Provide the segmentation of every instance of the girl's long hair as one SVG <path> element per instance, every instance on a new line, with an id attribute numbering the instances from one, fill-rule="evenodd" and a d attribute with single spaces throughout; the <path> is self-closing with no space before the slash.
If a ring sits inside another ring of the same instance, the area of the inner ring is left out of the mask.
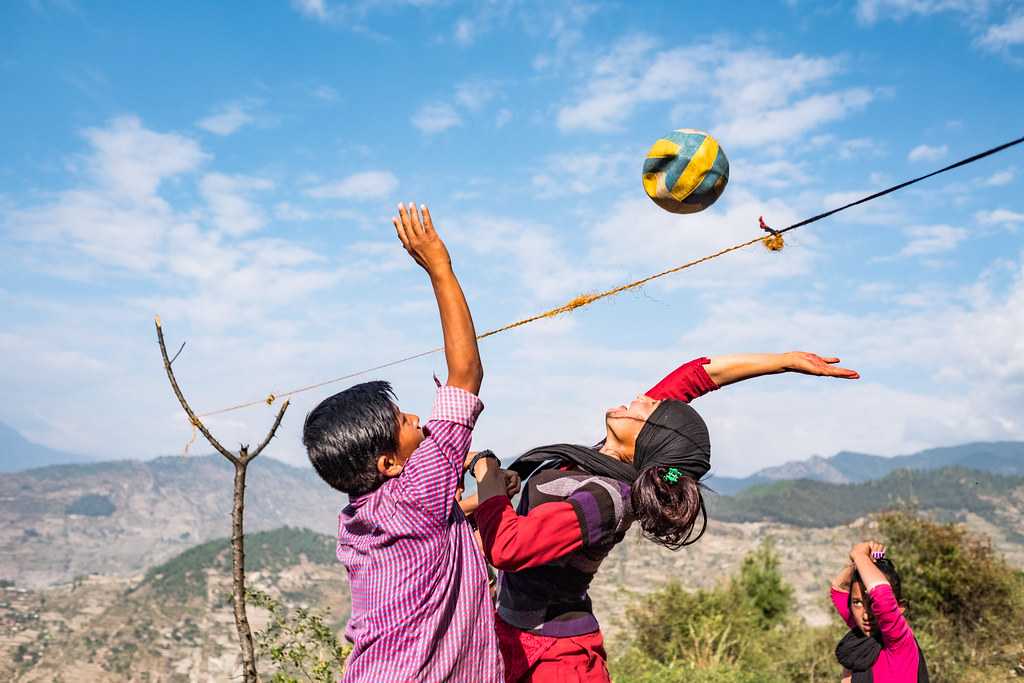
<path id="1" fill-rule="evenodd" d="M 668 467 L 654 465 L 643 470 L 631 488 L 631 501 L 634 514 L 640 524 L 645 537 L 672 550 L 676 550 L 694 543 L 701 538 L 707 528 L 707 514 L 702 492 L 705 487 L 699 482 L 688 476 L 679 476 L 674 483 L 663 479 Z"/>

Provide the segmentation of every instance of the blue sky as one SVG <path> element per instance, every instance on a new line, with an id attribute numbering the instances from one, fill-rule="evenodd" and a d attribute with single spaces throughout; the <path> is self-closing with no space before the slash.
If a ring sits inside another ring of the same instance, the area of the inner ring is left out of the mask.
<path id="1" fill-rule="evenodd" d="M 389 219 L 398 201 L 427 202 L 451 251 L 481 331 L 757 236 L 757 216 L 781 226 L 1024 134 L 1024 3 L 993 0 L 879 0 L 698 5 L 496 0 L 474 4 L 426 0 L 303 1 L 169 5 L 15 0 L 0 8 L 0 122 L 5 132 L 0 170 L 0 382 L 7 396 L 0 419 L 46 445 L 111 458 L 180 452 L 191 434 L 162 374 L 151 319 L 159 312 L 172 346 L 189 341 L 175 368 L 193 404 L 200 412 L 350 372 L 439 345 L 436 315 L 428 284 L 394 239 Z M 554 320 L 484 341 L 486 409 L 474 443 L 509 457 L 541 442 L 596 440 L 605 409 L 627 400 L 691 357 L 741 351 L 805 350 L 837 355 L 864 375 L 857 383 L 773 376 L 711 394 L 697 404 L 712 426 L 715 471 L 738 475 L 787 460 L 846 449 L 891 454 L 979 439 L 1024 439 L 1024 150 L 1016 149 L 791 234 L 782 253 L 750 248 Z M 680 126 L 709 130 L 733 164 L 730 182 L 718 204 L 699 214 L 679 217 L 658 209 L 643 193 L 639 174 L 645 151 L 661 134 Z M 407 411 L 429 413 L 432 372 L 444 373 L 437 355 L 385 371 Z M 303 415 L 333 388 L 298 395 L 269 454 L 297 465 L 305 461 L 298 437 Z M 209 419 L 225 443 L 259 441 L 273 415 L 263 406 Z"/>

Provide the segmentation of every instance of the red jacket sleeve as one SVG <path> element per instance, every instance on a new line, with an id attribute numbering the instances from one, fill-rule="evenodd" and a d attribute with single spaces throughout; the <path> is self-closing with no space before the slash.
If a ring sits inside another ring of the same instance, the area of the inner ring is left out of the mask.
<path id="1" fill-rule="evenodd" d="M 521 516 L 516 513 L 507 497 L 495 496 L 483 502 L 475 511 L 475 519 L 481 536 L 484 553 L 491 565 L 502 571 L 516 571 L 542 565 L 579 549 L 584 543 L 575 508 L 568 502 L 554 502 L 538 505 L 525 516 Z"/>
<path id="2" fill-rule="evenodd" d="M 709 392 L 719 388 L 706 372 L 704 365 L 710 363 L 710 359 L 703 357 L 685 363 L 669 374 L 645 393 L 655 400 L 673 399 L 689 402 Z"/>

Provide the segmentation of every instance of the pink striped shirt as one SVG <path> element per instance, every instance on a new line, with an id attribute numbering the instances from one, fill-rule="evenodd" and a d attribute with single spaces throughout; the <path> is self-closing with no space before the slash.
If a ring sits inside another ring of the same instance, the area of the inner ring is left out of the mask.
<path id="1" fill-rule="evenodd" d="M 503 676 L 484 561 L 468 523 L 455 498 L 475 421 L 484 407 L 477 396 L 455 387 L 439 386 L 430 420 L 425 424 L 428 435 L 411 456 L 401 474 L 370 493 L 353 499 L 340 513 L 337 557 L 346 567 L 351 588 L 352 611 L 344 636 L 354 644 L 343 679 L 346 683 L 398 681 L 446 681 L 470 683 L 501 683 Z"/>

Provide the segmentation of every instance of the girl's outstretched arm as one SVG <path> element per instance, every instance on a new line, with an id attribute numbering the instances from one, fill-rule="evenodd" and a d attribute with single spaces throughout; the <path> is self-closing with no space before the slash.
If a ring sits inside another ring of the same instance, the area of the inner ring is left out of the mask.
<path id="1" fill-rule="evenodd" d="M 833 357 L 824 357 L 811 353 L 795 351 L 786 353 L 765 353 L 733 354 L 711 357 L 705 369 L 708 375 L 719 387 L 763 375 L 793 372 L 810 375 L 832 377 L 847 379 L 858 379 L 860 375 L 856 371 L 838 366 L 839 358 Z"/>

